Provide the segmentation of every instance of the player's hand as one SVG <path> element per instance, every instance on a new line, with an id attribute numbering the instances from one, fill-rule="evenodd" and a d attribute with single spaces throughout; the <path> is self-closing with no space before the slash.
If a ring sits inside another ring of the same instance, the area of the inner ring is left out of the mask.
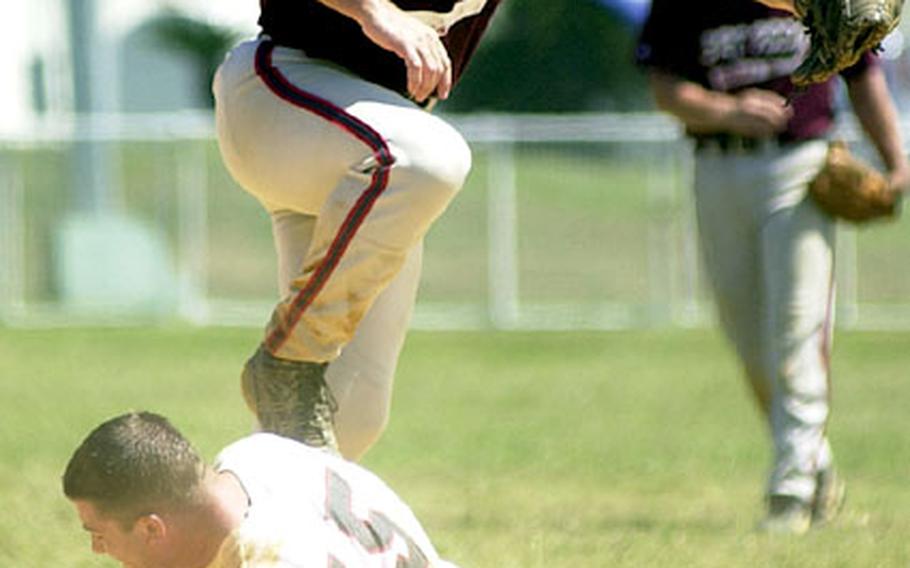
<path id="1" fill-rule="evenodd" d="M 408 92 L 416 102 L 422 102 L 434 94 L 441 99 L 447 99 L 452 86 L 452 73 L 450 59 L 437 31 L 398 8 L 390 2 L 382 1 L 374 4 L 360 23 L 365 35 L 377 45 L 398 55 L 405 63 L 407 71 Z"/>
<path id="2" fill-rule="evenodd" d="M 792 107 L 787 104 L 787 100 L 776 92 L 760 89 L 747 89 L 735 95 L 734 107 L 728 118 L 727 130 L 733 133 L 754 138 L 763 138 L 772 136 L 784 130 L 793 113 Z"/>

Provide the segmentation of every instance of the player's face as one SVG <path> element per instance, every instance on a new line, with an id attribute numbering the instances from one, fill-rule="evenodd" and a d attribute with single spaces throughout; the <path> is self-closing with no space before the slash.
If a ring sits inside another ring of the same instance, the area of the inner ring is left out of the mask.
<path id="1" fill-rule="evenodd" d="M 105 554 L 120 562 L 125 568 L 151 568 L 156 565 L 151 561 L 151 552 L 147 536 L 137 521 L 129 530 L 124 529 L 118 521 L 102 514 L 89 502 L 76 500 L 74 504 L 76 508 L 84 529 L 90 534 L 92 551 L 98 554 Z"/>

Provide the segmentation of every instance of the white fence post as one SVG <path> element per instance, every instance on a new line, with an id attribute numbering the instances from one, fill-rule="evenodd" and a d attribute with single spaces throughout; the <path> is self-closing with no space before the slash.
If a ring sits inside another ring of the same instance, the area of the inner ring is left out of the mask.
<path id="1" fill-rule="evenodd" d="M 652 144 L 658 154 L 659 158 L 653 167 L 646 168 L 643 174 L 646 181 L 649 217 L 647 221 L 648 249 L 647 259 L 648 273 L 648 296 L 647 323 L 651 325 L 665 323 L 672 319 L 672 308 L 674 304 L 674 261 L 672 221 L 667 215 L 668 206 L 674 199 L 674 186 L 668 182 L 674 162 L 666 143 Z"/>
<path id="2" fill-rule="evenodd" d="M 678 323 L 685 327 L 691 327 L 702 323 L 704 319 L 699 300 L 700 262 L 701 262 L 693 194 L 694 181 L 693 176 L 694 167 L 691 146 L 686 142 L 682 148 L 677 147 L 675 163 L 676 173 L 674 180 L 677 195 L 681 198 L 679 243 L 681 256 L 679 260 L 683 291 L 683 301 L 679 307 L 681 311 L 676 316 Z"/>
<path id="3" fill-rule="evenodd" d="M 175 159 L 177 160 L 176 179 L 178 226 L 178 310 L 181 317 L 198 324 L 206 323 L 209 313 L 207 290 L 207 262 L 208 258 L 207 243 L 207 167 L 205 147 L 199 141 L 193 141 L 188 151 L 180 153 L 180 146 L 177 147 Z"/>
<path id="4" fill-rule="evenodd" d="M 24 245 L 25 233 L 24 229 L 25 217 L 23 202 L 24 195 L 22 173 L 18 164 L 12 165 L 12 159 L 6 158 L 4 166 L 0 170 L 0 321 L 20 315 L 25 306 L 25 260 Z"/>
<path id="5" fill-rule="evenodd" d="M 494 327 L 500 329 L 512 329 L 518 326 L 520 312 L 519 300 L 518 253 L 518 235 L 516 169 L 514 155 L 514 143 L 504 142 L 491 146 L 488 176 L 488 265 L 489 317 Z"/>

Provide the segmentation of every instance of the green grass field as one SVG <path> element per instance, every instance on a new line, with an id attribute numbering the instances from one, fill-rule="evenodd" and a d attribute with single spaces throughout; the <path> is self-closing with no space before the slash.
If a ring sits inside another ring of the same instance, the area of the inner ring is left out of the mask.
<path id="1" fill-rule="evenodd" d="M 833 442 L 849 484 L 848 507 L 835 525 L 802 538 L 772 538 L 754 533 L 768 453 L 764 431 L 722 340 L 712 331 L 605 333 L 412 333 L 402 358 L 390 428 L 364 461 L 410 502 L 443 554 L 466 568 L 652 567 L 905 567 L 910 565 L 910 438 L 907 409 L 910 398 L 910 334 L 840 333 L 836 341 Z M 18 568 L 69 568 L 114 566 L 92 554 L 75 516 L 59 490 L 59 475 L 74 446 L 98 421 L 129 409 L 147 408 L 169 415 L 210 459 L 221 446 L 246 433 L 251 423 L 239 397 L 237 373 L 258 336 L 257 329 L 166 329 L 0 330 L 0 566 Z"/>

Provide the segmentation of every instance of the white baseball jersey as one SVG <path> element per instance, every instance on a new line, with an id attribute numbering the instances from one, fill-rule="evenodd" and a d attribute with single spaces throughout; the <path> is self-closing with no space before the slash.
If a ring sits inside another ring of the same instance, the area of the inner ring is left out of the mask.
<path id="1" fill-rule="evenodd" d="M 289 439 L 266 433 L 257 433 L 230 445 L 221 452 L 215 464 L 216 471 L 229 471 L 237 476 L 250 498 L 250 506 L 246 517 L 225 542 L 209 568 L 438 568 L 448 565 L 441 562 L 427 535 L 408 506 L 378 477 L 358 465 Z"/>

